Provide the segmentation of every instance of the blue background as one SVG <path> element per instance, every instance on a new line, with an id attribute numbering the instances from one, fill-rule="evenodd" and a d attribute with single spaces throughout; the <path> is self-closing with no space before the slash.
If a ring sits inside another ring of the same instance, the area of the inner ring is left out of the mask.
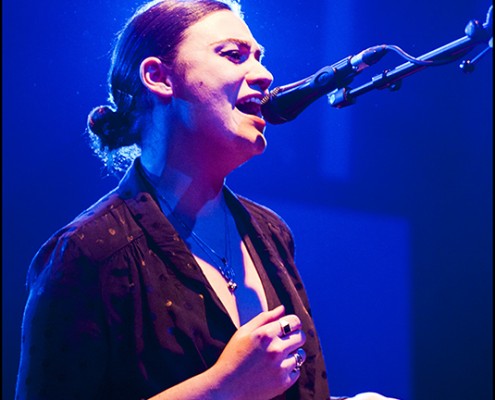
<path id="1" fill-rule="evenodd" d="M 362 391 L 377 391 L 406 400 L 489 399 L 493 398 L 492 311 L 492 139 L 493 119 L 492 56 L 490 52 L 470 75 L 463 74 L 455 63 L 422 71 L 405 79 L 399 92 L 375 91 L 358 98 L 356 105 L 338 110 L 320 98 L 291 123 L 267 128 L 269 146 L 265 154 L 236 170 L 228 179 L 229 187 L 276 210 L 290 225 L 296 238 L 298 264 L 306 284 L 329 372 L 329 379 L 333 395 L 352 395 Z M 10 0 L 3 2 L 3 240 L 2 245 L 3 399 L 13 398 L 19 357 L 21 320 L 26 294 L 24 283 L 29 262 L 39 247 L 51 234 L 116 185 L 115 178 L 105 176 L 101 164 L 89 150 L 84 132 L 88 110 L 106 101 L 106 79 L 113 37 L 138 3 L 131 1 L 25 1 L 21 4 Z M 377 44 L 396 44 L 417 57 L 463 36 L 465 26 L 470 19 L 484 20 L 490 3 L 484 0 L 438 1 L 342 0 L 243 0 L 246 19 L 258 41 L 267 48 L 265 63 L 275 76 L 274 87 L 299 80 L 347 56 Z M 357 77 L 351 88 L 367 81 L 374 75 L 404 62 L 393 53 Z M 475 56 L 482 49 L 478 46 L 470 55 Z"/>

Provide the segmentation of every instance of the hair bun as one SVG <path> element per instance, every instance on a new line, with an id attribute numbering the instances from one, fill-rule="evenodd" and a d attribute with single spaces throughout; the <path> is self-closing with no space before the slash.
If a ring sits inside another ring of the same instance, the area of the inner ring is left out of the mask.
<path id="1" fill-rule="evenodd" d="M 101 142 L 101 147 L 108 147 L 109 149 L 113 149 L 119 147 L 119 131 L 123 121 L 121 116 L 111 107 L 107 105 L 95 107 L 89 114 L 87 123 L 89 130 L 99 138 Z"/>

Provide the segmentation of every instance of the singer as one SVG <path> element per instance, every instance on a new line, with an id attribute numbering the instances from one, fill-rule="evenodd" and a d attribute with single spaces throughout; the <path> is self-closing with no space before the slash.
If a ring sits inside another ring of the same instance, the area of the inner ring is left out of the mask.
<path id="1" fill-rule="evenodd" d="M 225 183 L 230 172 L 266 149 L 265 122 L 261 113 L 261 102 L 274 78 L 261 62 L 263 51 L 244 22 L 238 3 L 225 0 L 160 0 L 143 5 L 127 23 L 118 38 L 109 73 L 109 104 L 95 107 L 88 116 L 88 132 L 95 150 L 109 169 L 126 173 L 117 187 L 48 239 L 33 259 L 28 275 L 29 296 L 24 313 L 21 356 L 16 395 L 17 400 L 51 400 L 230 399 L 234 400 L 275 399 L 329 400 L 330 395 L 316 327 L 309 313 L 309 301 L 294 262 L 294 246 L 290 230 L 274 212 L 232 192 Z M 374 392 L 355 395 L 354 400 L 382 400 L 387 398 Z"/>

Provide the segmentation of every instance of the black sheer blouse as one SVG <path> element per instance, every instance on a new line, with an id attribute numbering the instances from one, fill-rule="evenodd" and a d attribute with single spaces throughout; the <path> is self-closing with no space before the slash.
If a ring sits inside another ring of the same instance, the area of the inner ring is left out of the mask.
<path id="1" fill-rule="evenodd" d="M 31 264 L 28 276 L 29 297 L 24 314 L 21 358 L 17 388 L 17 399 L 83 400 L 102 399 L 137 400 L 150 397 L 207 369 L 214 364 L 236 329 L 224 307 L 205 277 L 190 251 L 161 211 L 152 188 L 146 180 L 138 158 L 117 188 L 80 215 L 71 223 L 53 235 L 41 248 Z M 327 399 L 329 395 L 324 362 L 305 290 L 294 262 L 294 246 L 290 230 L 275 213 L 242 197 L 238 197 L 225 187 L 225 196 L 262 281 L 270 310 L 283 303 L 287 313 L 296 313 L 301 320 L 308 340 L 304 346 L 307 356 L 297 383 L 280 398 L 312 400 Z"/>

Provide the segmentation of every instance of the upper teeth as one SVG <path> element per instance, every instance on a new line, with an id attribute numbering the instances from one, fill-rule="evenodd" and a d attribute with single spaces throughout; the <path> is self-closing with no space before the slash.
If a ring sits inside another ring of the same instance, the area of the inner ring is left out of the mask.
<path id="1" fill-rule="evenodd" d="M 261 105 L 261 101 L 260 99 L 255 97 L 252 97 L 245 100 L 241 101 L 241 104 L 250 103 L 250 102 L 253 103 L 260 105 Z"/>

